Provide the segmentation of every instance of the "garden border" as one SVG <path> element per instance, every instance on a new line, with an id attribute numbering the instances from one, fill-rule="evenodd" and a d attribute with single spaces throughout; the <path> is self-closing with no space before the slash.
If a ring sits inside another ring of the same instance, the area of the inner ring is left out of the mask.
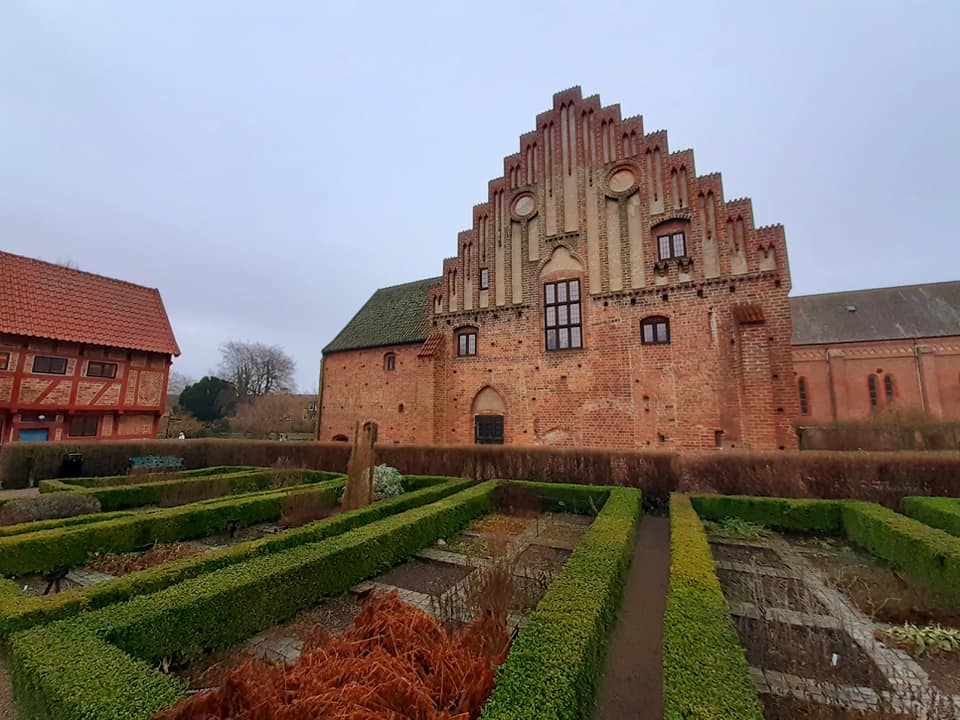
<path id="1" fill-rule="evenodd" d="M 687 496 L 674 494 L 670 501 L 671 545 L 670 583 L 664 618 L 663 666 L 664 720 L 682 720 L 695 717 L 699 720 L 763 720 L 762 710 L 749 672 L 749 668 L 716 573 L 712 556 L 701 520 Z"/>
<path id="2" fill-rule="evenodd" d="M 339 535 L 366 524 L 439 500 L 469 487 L 473 483 L 469 479 L 422 476 L 407 476 L 404 480 L 410 490 L 400 496 L 266 537 L 241 543 L 215 551 L 170 562 L 80 590 L 69 591 L 55 595 L 26 597 L 21 594 L 18 587 L 10 580 L 0 581 L 0 640 L 14 632 L 127 600 L 140 595 L 155 593 L 170 586 L 237 563 Z"/>
<path id="3" fill-rule="evenodd" d="M 497 670 L 495 687 L 481 714 L 481 720 L 587 719 L 591 716 L 606 655 L 608 638 L 614 626 L 632 556 L 637 523 L 642 514 L 642 494 L 637 488 L 602 488 L 609 493 L 594 521 L 578 544 L 515 640 L 506 661 Z M 590 486 L 546 483 L 524 483 L 545 492 L 552 501 L 577 506 L 576 502 Z"/>
<path id="4" fill-rule="evenodd" d="M 203 499 L 212 499 L 234 494 L 320 482 L 343 477 L 340 473 L 318 470 L 296 469 L 257 469 L 249 471 L 114 486 L 83 488 L 70 486 L 60 480 L 46 480 L 41 482 L 40 493 L 47 493 L 68 491 L 72 494 L 93 496 L 100 501 L 102 511 L 107 512 L 162 504 L 176 498 L 177 493 L 216 493 Z"/>
<path id="5" fill-rule="evenodd" d="M 492 508 L 496 482 L 486 482 L 427 505 L 353 529 L 341 535 L 222 568 L 149 595 L 83 615 L 17 633 L 10 640 L 16 702 L 32 717 L 53 720 L 145 720 L 173 703 L 185 693 L 182 683 L 153 669 L 152 665 L 164 658 L 186 656 L 229 645 L 308 609 L 323 597 L 344 592 L 358 582 L 391 566 L 438 538 L 451 535 Z"/>
<path id="6" fill-rule="evenodd" d="M 926 586 L 949 597 L 960 597 L 960 538 L 877 504 L 858 500 L 799 500 L 780 498 L 696 495 L 690 500 L 700 516 L 712 520 L 721 520 L 725 517 L 737 517 L 777 528 L 792 530 L 834 531 Z M 839 524 L 834 525 L 839 511 Z M 813 524 L 803 526 L 808 519 Z M 768 509 L 770 514 L 764 515 L 764 509 Z"/>
<path id="7" fill-rule="evenodd" d="M 956 537 L 960 537 L 960 499 L 956 498 L 911 496 L 903 499 L 902 503 L 904 514 L 930 526 L 944 531 Z"/>

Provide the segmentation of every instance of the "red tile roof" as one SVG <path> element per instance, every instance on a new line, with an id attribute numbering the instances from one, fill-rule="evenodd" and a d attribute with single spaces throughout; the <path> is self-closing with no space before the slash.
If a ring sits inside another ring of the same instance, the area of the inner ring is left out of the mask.
<path id="1" fill-rule="evenodd" d="M 440 347 L 442 345 L 444 337 L 442 334 L 430 335 L 422 346 L 418 353 L 418 357 L 432 357 Z"/>
<path id="2" fill-rule="evenodd" d="M 180 351 L 158 290 L 0 251 L 0 333 L 10 334 L 180 355 Z"/>

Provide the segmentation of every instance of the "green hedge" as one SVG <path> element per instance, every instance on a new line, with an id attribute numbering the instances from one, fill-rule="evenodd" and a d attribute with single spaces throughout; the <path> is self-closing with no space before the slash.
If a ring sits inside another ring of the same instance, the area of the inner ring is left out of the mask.
<path id="1" fill-rule="evenodd" d="M 255 493 L 251 496 L 239 495 L 213 503 L 197 503 L 94 523 L 57 528 L 0 538 L 0 576 L 13 576 L 31 573 L 43 573 L 84 564 L 95 553 L 132 551 L 154 544 L 201 538 L 235 526 L 240 528 L 278 520 L 288 499 L 305 493 L 324 497 L 333 508 L 345 484 L 345 480 L 333 480 L 285 492 Z"/>
<path id="2" fill-rule="evenodd" d="M 76 486 L 71 489 L 141 484 L 157 481 L 203 477 L 213 475 L 233 474 L 239 472 L 259 470 L 266 469 L 250 466 L 214 466 L 187 470 L 168 472 L 164 471 L 132 473 L 121 475 L 69 478 L 59 480 L 66 486 Z"/>
<path id="3" fill-rule="evenodd" d="M 138 596 L 153 593 L 189 579 L 260 556 L 276 553 L 286 549 L 323 540 L 375 521 L 439 500 L 468 487 L 473 483 L 467 479 L 408 477 L 404 481 L 411 486 L 424 485 L 421 490 L 413 490 L 395 498 L 381 501 L 360 509 L 343 513 L 288 531 L 170 562 L 83 589 L 64 592 L 56 595 L 5 598 L 0 592 L 0 639 L 7 637 L 10 633 L 50 621 L 75 615 L 86 610 L 100 608 Z"/>
<path id="4" fill-rule="evenodd" d="M 843 504 L 843 522 L 848 539 L 944 596 L 952 599 L 960 608 L 960 539 L 940 530 L 876 504 L 859 501 L 848 501 Z"/>
<path id="5" fill-rule="evenodd" d="M 203 497 L 213 497 L 329 480 L 343 476 L 337 473 L 307 470 L 255 470 L 226 474 L 143 483 L 139 484 L 78 489 L 67 486 L 70 491 L 95 496 L 101 503 L 102 510 L 106 512 L 153 505 L 174 504 L 185 504 Z M 41 482 L 40 492 L 61 492 L 65 483 L 57 480 L 46 480 Z"/>
<path id="6" fill-rule="evenodd" d="M 902 505 L 905 514 L 928 525 L 942 530 L 954 536 L 960 537 L 960 499 L 952 498 L 904 497 Z"/>
<path id="7" fill-rule="evenodd" d="M 630 562 L 637 521 L 642 511 L 641 493 L 635 489 L 534 484 L 534 489 L 566 504 L 586 508 L 591 504 L 584 501 L 592 489 L 595 499 L 608 496 L 599 514 L 517 637 L 504 664 L 498 669 L 494 692 L 481 714 L 482 720 L 585 719 L 591 716 L 598 682 L 603 669 L 608 637 L 613 626 Z"/>
<path id="8" fill-rule="evenodd" d="M 933 590 L 960 599 L 960 539 L 875 503 L 855 500 L 820 501 L 738 496 L 704 496 L 691 497 L 693 505 L 703 518 L 714 520 L 735 517 L 782 529 L 816 532 L 841 533 L 851 541 Z"/>
<path id="9" fill-rule="evenodd" d="M 15 699 L 32 717 L 62 720 L 145 720 L 174 702 L 186 689 L 176 680 L 150 667 L 164 658 L 188 657 L 214 648 L 227 647 L 263 629 L 288 620 L 327 596 L 342 593 L 358 582 L 383 571 L 441 537 L 450 536 L 493 508 L 494 483 L 484 483 L 430 504 L 366 525 L 320 542 L 303 545 L 211 572 L 151 595 L 13 635 L 11 642 Z"/>
<path id="10" fill-rule="evenodd" d="M 682 495 L 673 495 L 670 504 L 671 532 L 671 554 L 670 583 L 664 618 L 663 664 L 664 719 L 671 720 L 762 720 L 763 715 L 735 629 L 718 579 L 704 529 L 688 498 Z"/>
<path id="11" fill-rule="evenodd" d="M 730 517 L 735 517 L 774 528 L 787 530 L 810 531 L 839 534 L 843 528 L 840 501 L 728 495 L 692 495 L 690 501 L 701 518 L 717 521 Z"/>

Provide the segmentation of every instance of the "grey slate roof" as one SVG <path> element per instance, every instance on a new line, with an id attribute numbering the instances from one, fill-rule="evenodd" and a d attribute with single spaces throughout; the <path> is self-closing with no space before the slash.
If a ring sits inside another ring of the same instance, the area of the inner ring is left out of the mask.
<path id="1" fill-rule="evenodd" d="M 851 291 L 802 296 L 791 298 L 793 325 L 793 345 L 803 345 L 911 338 L 926 338 L 960 335 L 960 281 Z"/>
<path id="2" fill-rule="evenodd" d="M 442 276 L 379 289 L 375 292 L 366 303 L 340 332 L 323 350 L 324 354 L 348 350 L 420 342 L 427 338 L 428 330 L 429 288 L 442 282 Z"/>

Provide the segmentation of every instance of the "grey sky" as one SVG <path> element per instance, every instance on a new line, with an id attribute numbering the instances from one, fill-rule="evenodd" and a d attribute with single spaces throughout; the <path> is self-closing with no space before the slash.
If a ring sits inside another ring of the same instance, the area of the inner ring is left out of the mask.
<path id="1" fill-rule="evenodd" d="M 956 226 L 960 63 L 956 55 L 960 2 L 681 2 L 361 3 L 197 1 L 50 2 L 2 0 L 0 4 L 0 248 L 161 288 L 183 353 L 175 368 L 198 377 L 217 365 L 219 343 L 238 338 L 281 344 L 296 358 L 301 388 L 314 386 L 322 348 L 377 287 L 440 274 L 442 258 L 455 254 L 456 233 L 470 224 L 472 205 L 486 200 L 486 187 L 556 91 L 576 84 L 629 115 L 643 114 L 647 131 L 668 128 L 671 150 L 694 147 L 698 173 L 722 171 L 726 198 L 752 196 L 758 224 L 785 224 L 795 294 L 955 279 L 960 263 Z"/>

